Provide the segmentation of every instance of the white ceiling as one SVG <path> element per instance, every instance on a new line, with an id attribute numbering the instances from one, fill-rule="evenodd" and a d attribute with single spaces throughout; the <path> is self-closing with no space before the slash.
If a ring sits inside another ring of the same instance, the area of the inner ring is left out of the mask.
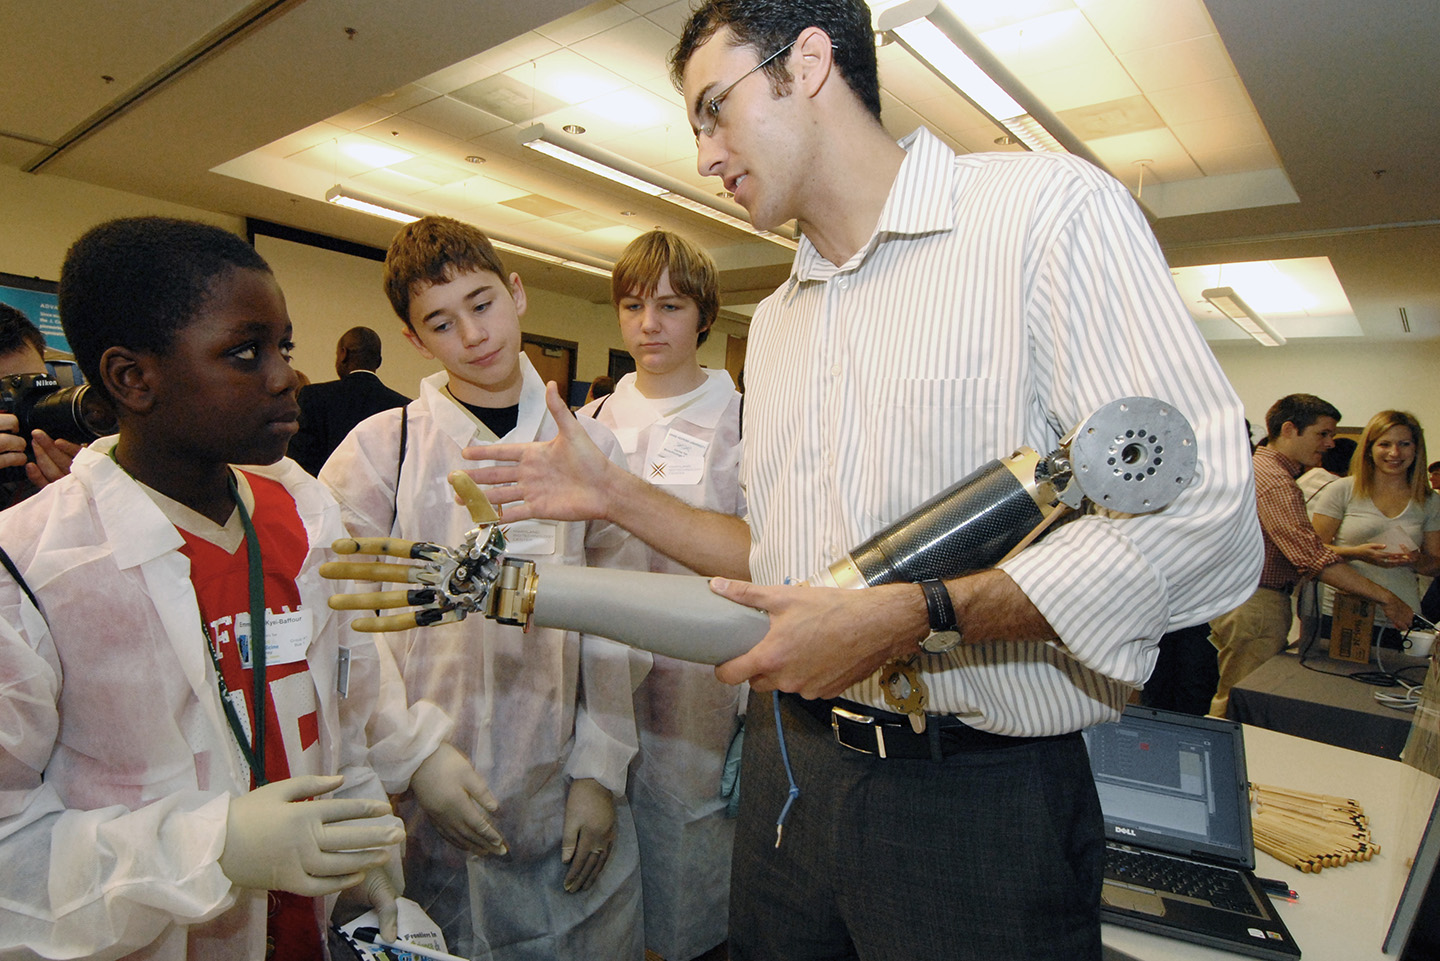
<path id="1" fill-rule="evenodd" d="M 113 3 L 12 0 L 0 9 L 0 163 L 384 247 L 394 224 L 324 204 L 324 192 L 337 182 L 414 207 L 463 217 L 519 243 L 608 263 L 634 235 L 655 225 L 682 231 L 716 253 L 728 308 L 738 315 L 784 279 L 791 252 L 521 148 L 515 132 L 532 123 L 584 126 L 583 140 L 712 194 L 721 187 L 695 173 L 694 140 L 665 66 L 690 0 L 533 0 L 525 4 L 472 0 L 131 1 L 117 17 Z M 1352 313 L 1352 329 L 1371 339 L 1440 338 L 1440 160 L 1436 157 L 1439 18 L 1430 4 L 1361 5 L 1339 0 L 951 0 L 951 6 L 1038 101 L 1141 198 L 1175 267 L 1277 258 L 1329 258 Z M 924 122 L 960 151 L 995 149 L 1000 130 L 894 43 L 879 49 L 885 124 L 898 137 Z M 604 279 L 527 262 L 526 282 L 600 302 L 609 296 Z M 360 147 L 405 151 L 381 163 Z M 1399 307 L 1406 307 L 1411 333 L 1400 330 Z"/>

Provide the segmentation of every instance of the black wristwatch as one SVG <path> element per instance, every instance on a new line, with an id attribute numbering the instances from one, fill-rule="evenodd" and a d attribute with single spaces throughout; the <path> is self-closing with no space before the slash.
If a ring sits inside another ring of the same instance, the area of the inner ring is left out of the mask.
<path id="1" fill-rule="evenodd" d="M 931 633 L 920 642 L 920 647 L 925 653 L 942 654 L 951 650 L 961 642 L 962 638 L 948 590 L 943 581 L 935 579 L 918 582 L 924 595 L 928 611 Z"/>

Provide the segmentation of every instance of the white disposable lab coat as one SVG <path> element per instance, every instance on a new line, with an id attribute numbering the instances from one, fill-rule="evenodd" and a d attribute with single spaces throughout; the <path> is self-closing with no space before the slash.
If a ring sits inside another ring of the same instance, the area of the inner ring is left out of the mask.
<path id="1" fill-rule="evenodd" d="M 721 771 L 744 706 L 744 688 L 717 682 L 712 667 L 654 655 L 654 666 L 634 695 L 641 750 L 631 773 L 630 796 L 640 847 L 647 947 L 670 961 L 688 961 L 727 939 L 728 898 L 734 823 L 725 817 L 726 800 L 720 796 Z M 610 396 L 582 409 L 613 430 L 626 454 L 630 470 L 694 507 L 737 515 L 746 513 L 739 479 L 741 398 L 726 370 L 710 370 L 700 388 L 679 397 L 650 400 L 638 392 L 633 372 L 622 378 Z M 647 548 L 650 571 L 686 575 L 694 572 L 665 555 Z"/>
<path id="2" fill-rule="evenodd" d="M 180 534 L 155 503 L 107 454 L 115 439 L 107 437 L 78 454 L 70 475 L 0 515 L 0 541 L 39 600 L 49 626 L 8 574 L 0 572 L 0 956 L 20 958 L 255 959 L 265 955 L 267 892 L 233 888 L 217 863 L 225 842 L 229 799 L 250 789 L 222 709 Z M 383 665 L 374 643 L 347 630 L 325 601 L 334 588 L 316 573 L 333 539 L 343 535 L 338 509 L 319 485 L 288 459 L 270 468 L 245 468 L 281 480 L 294 498 L 309 539 L 309 553 L 297 578 L 302 604 L 314 617 L 306 658 L 319 706 L 319 756 L 304 752 L 313 773 L 342 773 L 347 779 L 340 795 L 384 798 L 379 779 L 366 763 L 364 726 L 382 694 Z M 419 733 L 408 718 L 392 717 L 383 723 L 390 754 L 427 756 L 446 732 Z M 350 652 L 349 698 L 337 697 L 338 651 L 343 644 Z"/>
<path id="3" fill-rule="evenodd" d="M 640 958 L 641 944 L 638 860 L 628 806 L 624 800 L 627 767 L 637 748 L 631 691 L 649 665 L 649 656 L 609 641 L 560 630 L 504 626 L 476 615 L 459 622 L 387 635 L 412 702 L 431 700 L 456 721 L 451 741 L 486 779 L 501 805 L 495 820 L 510 848 L 506 857 L 469 858 L 440 838 L 413 802 L 402 807 L 407 823 L 407 893 L 442 927 L 452 953 L 497 959 Z M 419 398 L 408 407 L 407 450 L 395 497 L 401 410 L 386 411 L 360 423 L 333 453 L 319 475 L 340 503 L 347 527 L 354 536 L 394 535 L 409 539 L 456 545 L 473 523 L 446 480 L 449 472 L 478 465 L 461 457 L 461 448 L 496 439 L 472 414 L 453 401 L 443 371 L 423 380 Z M 594 778 L 616 795 L 619 838 L 599 879 L 588 891 L 566 894 L 560 848 L 566 798 L 572 779 Z M 602 523 L 529 522 L 507 526 L 511 554 L 550 564 L 640 567 L 640 544 L 615 526 Z M 502 439 L 506 443 L 550 439 L 557 430 L 544 405 L 544 385 L 522 354 L 523 383 L 517 426 Z M 603 450 L 621 464 L 624 458 L 610 433 L 586 417 L 580 423 Z"/>

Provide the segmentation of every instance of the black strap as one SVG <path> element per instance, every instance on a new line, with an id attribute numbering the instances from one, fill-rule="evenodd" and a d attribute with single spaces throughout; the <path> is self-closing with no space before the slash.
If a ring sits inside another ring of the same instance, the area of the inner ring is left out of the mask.
<path id="1" fill-rule="evenodd" d="M 614 393 L 605 395 L 595 409 L 590 415 L 594 419 L 598 419 L 598 415 L 613 394 Z"/>
<path id="2" fill-rule="evenodd" d="M 44 617 L 35 595 L 11 558 L 5 550 L 0 547 L 0 562 L 13 578 L 36 609 Z"/>
<path id="3" fill-rule="evenodd" d="M 401 406 L 402 413 L 400 427 L 395 490 L 392 505 L 392 524 L 390 529 L 391 535 L 395 534 L 395 526 L 398 521 L 398 494 L 407 447 L 408 433 L 408 404 Z"/>

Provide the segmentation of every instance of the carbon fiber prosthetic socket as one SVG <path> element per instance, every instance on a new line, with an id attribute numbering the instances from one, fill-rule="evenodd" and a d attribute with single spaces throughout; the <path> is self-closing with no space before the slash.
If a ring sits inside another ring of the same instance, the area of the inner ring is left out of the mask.
<path id="1" fill-rule="evenodd" d="M 991 461 L 851 551 L 851 560 L 869 586 L 895 582 L 912 583 L 931 578 L 950 578 L 993 566 L 1045 520 L 1033 497 L 1001 461 Z"/>

